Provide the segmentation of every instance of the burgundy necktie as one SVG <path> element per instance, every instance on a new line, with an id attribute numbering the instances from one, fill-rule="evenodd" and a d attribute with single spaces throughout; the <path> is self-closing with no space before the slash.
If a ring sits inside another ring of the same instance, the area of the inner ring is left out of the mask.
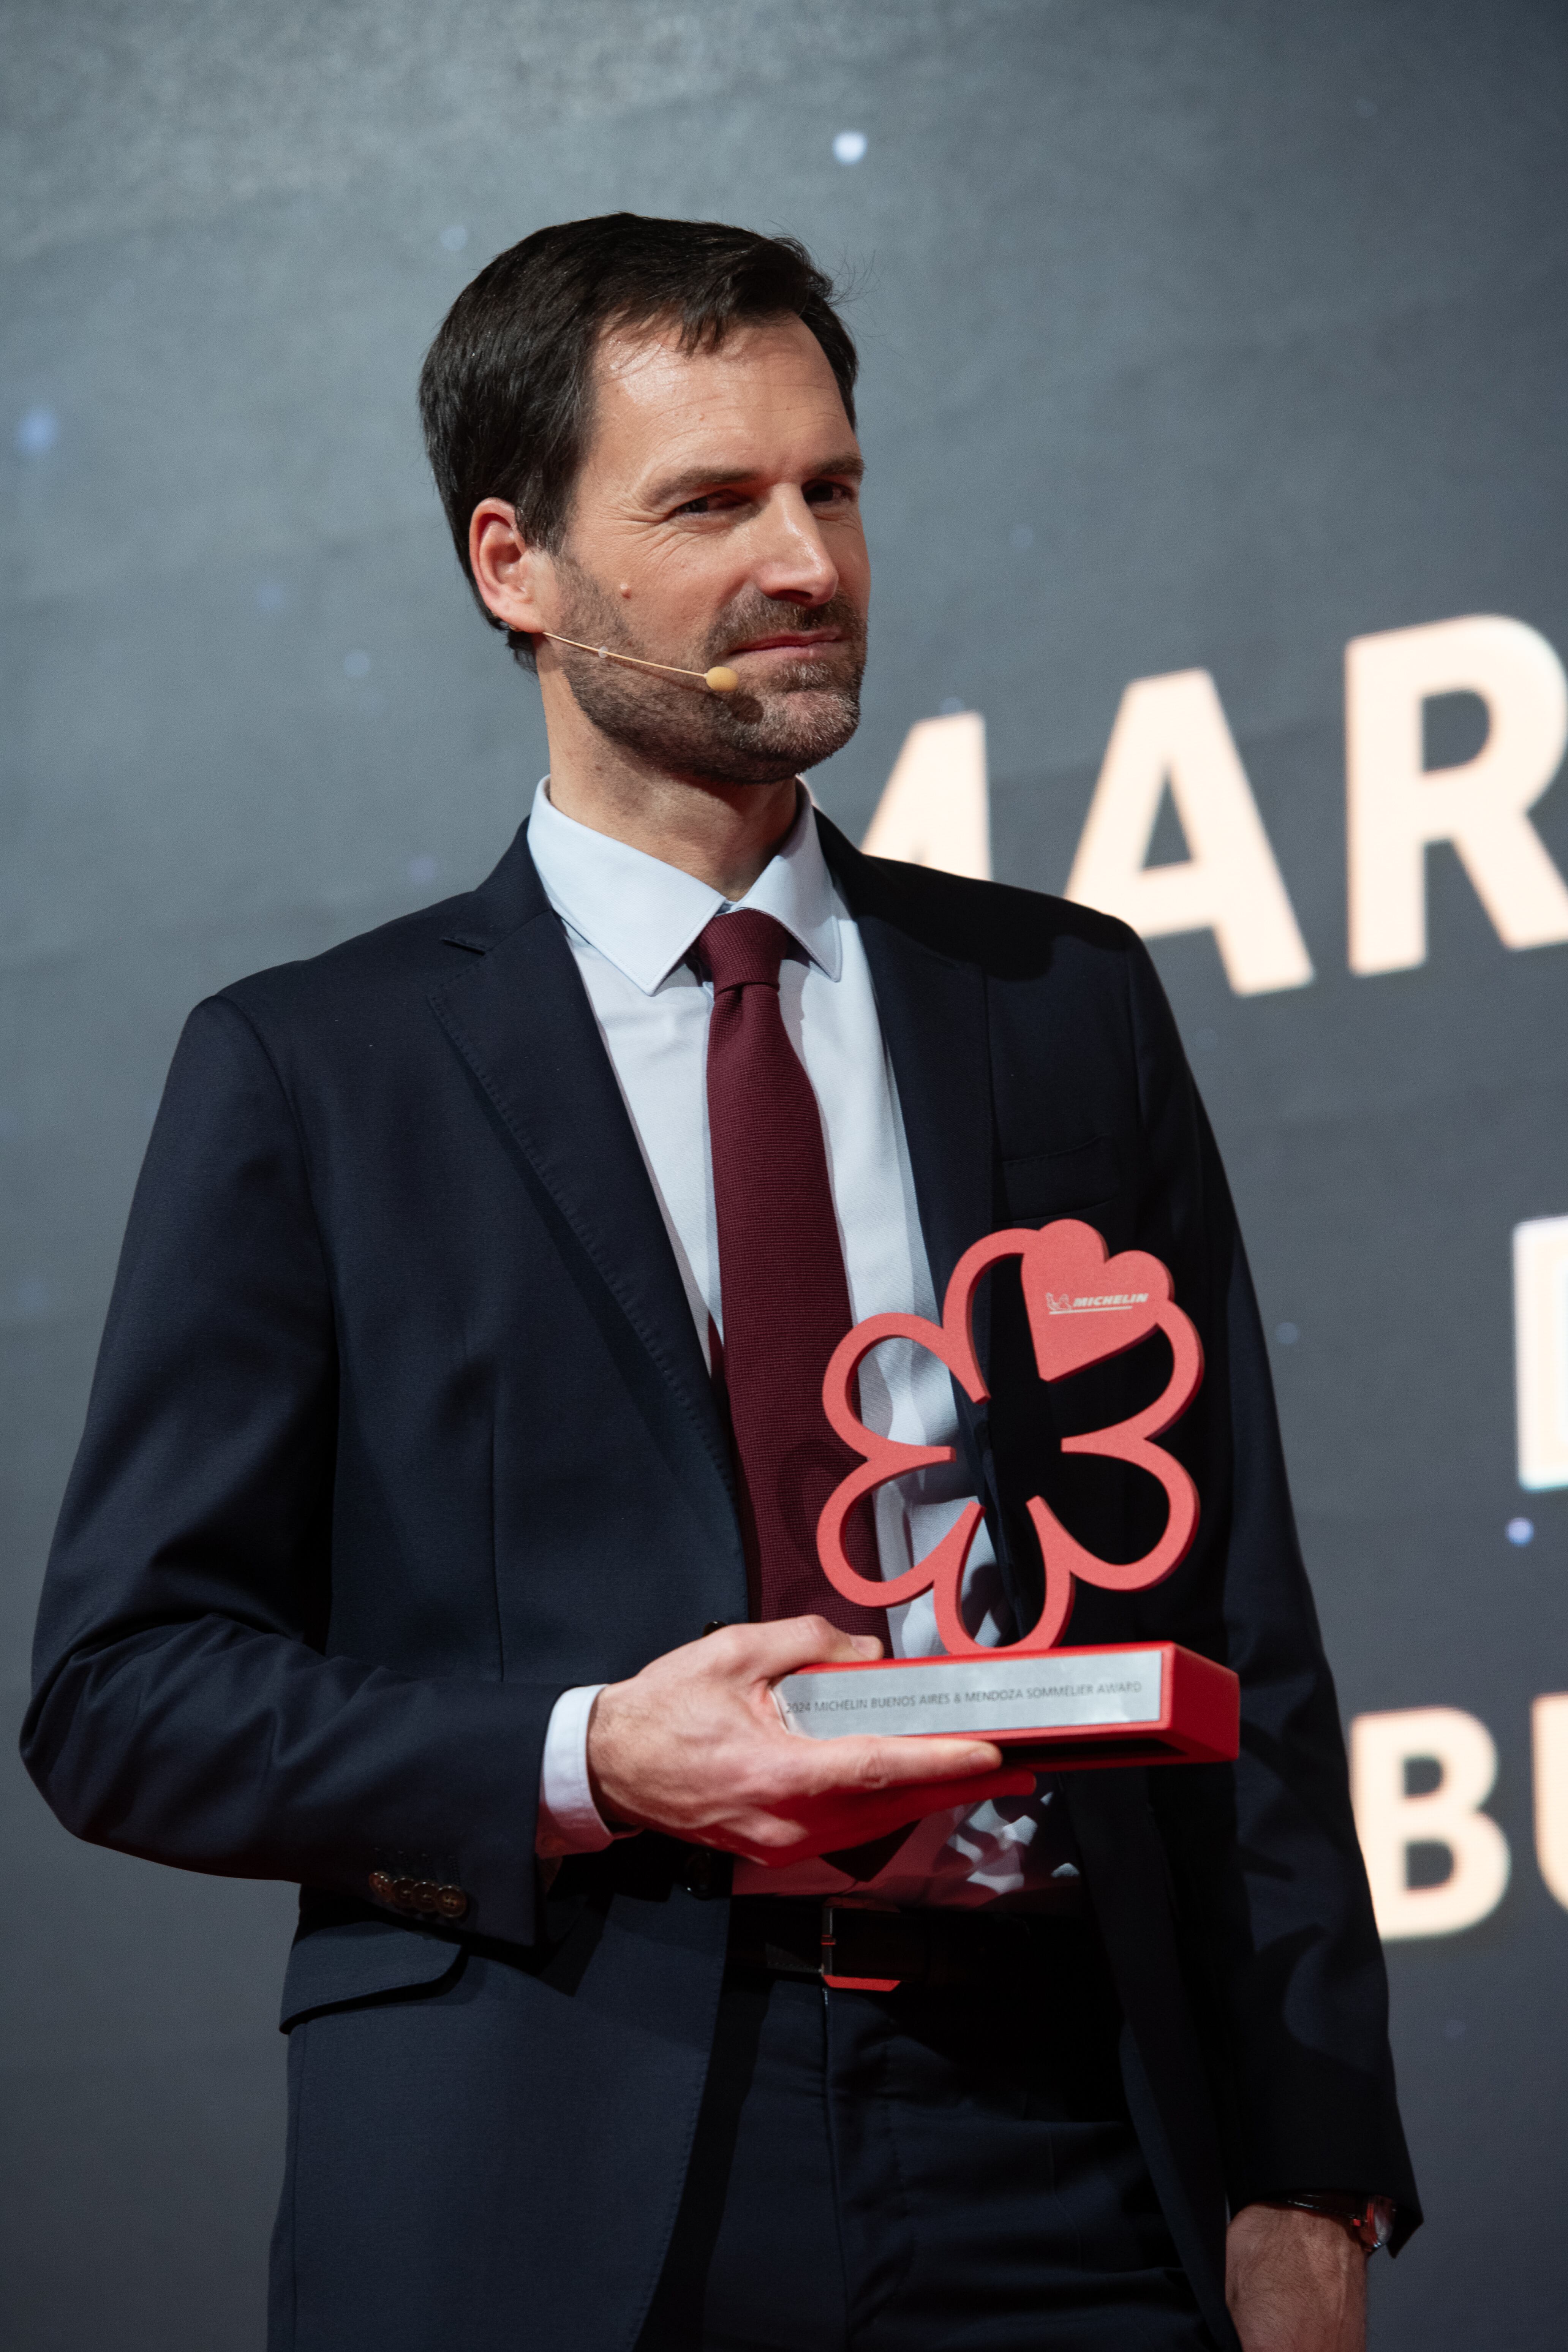
<path id="1" fill-rule="evenodd" d="M 851 1327 L 852 1314 L 832 1196 L 820 1112 L 809 1078 L 784 1030 L 779 998 L 780 964 L 794 944 L 786 928 L 767 914 L 742 909 L 710 920 L 698 943 L 715 989 L 706 1062 L 722 1314 L 722 1370 L 739 1462 L 742 1524 L 756 1614 L 763 1621 L 816 1612 L 844 1631 L 888 1639 L 887 1612 L 851 1602 L 829 1583 L 816 1560 L 816 1525 L 829 1494 L 858 1460 L 829 1426 L 821 1401 L 823 1377 L 833 1349 Z M 878 1576 L 874 1529 L 865 1510 L 856 1513 L 845 1536 L 848 1556 L 859 1574 Z"/>

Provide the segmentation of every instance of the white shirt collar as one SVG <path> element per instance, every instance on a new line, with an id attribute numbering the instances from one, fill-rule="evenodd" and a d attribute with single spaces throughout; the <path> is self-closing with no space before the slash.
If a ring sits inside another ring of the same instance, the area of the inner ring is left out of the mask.
<path id="1" fill-rule="evenodd" d="M 549 799 L 547 777 L 537 787 L 529 822 L 528 846 L 550 903 L 567 924 L 646 994 L 651 995 L 687 955 L 710 919 L 737 904 L 775 917 L 831 981 L 840 976 L 841 956 L 836 895 L 819 842 L 810 794 L 803 786 L 797 821 L 742 902 L 732 902 L 682 870 L 563 815 Z"/>

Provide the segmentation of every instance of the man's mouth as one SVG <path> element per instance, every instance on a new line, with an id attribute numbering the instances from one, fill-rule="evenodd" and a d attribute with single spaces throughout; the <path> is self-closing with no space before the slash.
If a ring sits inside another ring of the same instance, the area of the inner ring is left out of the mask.
<path id="1" fill-rule="evenodd" d="M 782 631 L 768 634 L 732 647 L 726 658 L 776 652 L 798 654 L 802 652 L 822 649 L 845 642 L 845 631 L 833 628 L 815 631 Z"/>

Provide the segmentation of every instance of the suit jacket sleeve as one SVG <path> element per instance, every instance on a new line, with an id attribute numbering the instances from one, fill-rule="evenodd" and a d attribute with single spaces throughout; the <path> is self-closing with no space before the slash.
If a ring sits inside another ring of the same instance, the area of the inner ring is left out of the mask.
<path id="1" fill-rule="evenodd" d="M 1386 1976 L 1354 1825 L 1337 1702 L 1295 1529 L 1264 1339 L 1247 1261 L 1218 1153 L 1150 958 L 1139 943 L 1129 948 L 1132 1012 L 1146 1142 L 1141 1233 L 1167 1262 L 1204 1337 L 1206 1377 L 1198 1405 L 1171 1443 L 1188 1458 L 1204 1500 L 1204 1524 L 1191 1573 L 1179 1576 L 1184 1629 L 1171 1629 L 1226 1662 L 1241 1678 L 1241 1745 L 1237 1765 L 1151 1773 L 1150 1789 L 1175 1877 L 1183 1937 L 1211 2049 L 1219 2053 L 1231 2205 L 1315 2188 L 1386 2193 L 1401 2202 L 1404 2236 L 1419 2212 L 1397 2108 L 1388 2042 Z"/>
<path id="2" fill-rule="evenodd" d="M 535 1811 L 545 1727 L 560 1686 L 405 1675 L 328 1650 L 337 1374 L 331 1274 L 291 1107 L 261 1041 L 240 1009 L 220 997 L 196 1008 L 181 1040 L 136 1192 L 88 1413 L 44 1588 L 23 1748 L 28 1769 L 64 1824 L 83 1838 L 164 1863 L 217 1874 L 295 1880 L 364 1897 L 377 1868 L 456 1883 L 469 1898 L 464 1926 L 521 1942 L 533 1937 Z"/>

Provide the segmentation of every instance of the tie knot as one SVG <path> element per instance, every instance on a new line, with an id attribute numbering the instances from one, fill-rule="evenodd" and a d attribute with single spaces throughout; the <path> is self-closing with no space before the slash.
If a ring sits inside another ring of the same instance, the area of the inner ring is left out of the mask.
<path id="1" fill-rule="evenodd" d="M 795 942 L 786 928 L 773 918 L 761 911 L 741 909 L 711 919 L 697 940 L 710 974 L 716 994 L 752 983 L 777 989 L 782 961 Z"/>

